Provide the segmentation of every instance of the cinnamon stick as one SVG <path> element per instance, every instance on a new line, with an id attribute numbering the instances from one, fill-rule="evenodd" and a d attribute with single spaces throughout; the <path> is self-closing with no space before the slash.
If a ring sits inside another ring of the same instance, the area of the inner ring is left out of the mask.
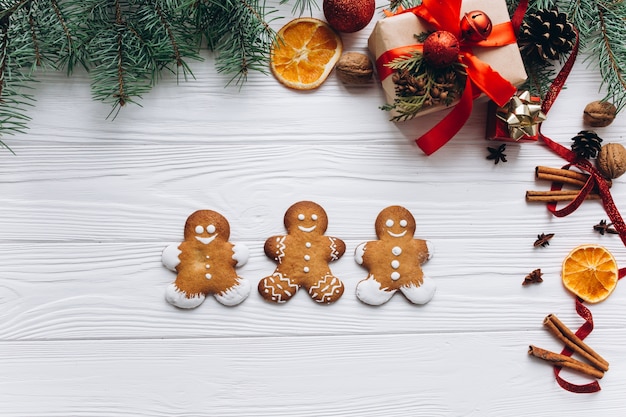
<path id="1" fill-rule="evenodd" d="M 585 343 L 573 332 L 553 314 L 549 314 L 544 320 L 544 324 L 549 331 L 570 349 L 584 358 L 594 367 L 604 372 L 608 371 L 609 367 L 609 363 L 594 350 Z"/>
<path id="2" fill-rule="evenodd" d="M 552 190 L 548 191 L 526 191 L 526 200 L 529 202 L 550 202 L 571 201 L 575 199 L 579 193 L 579 190 Z M 595 193 L 590 193 L 584 198 L 587 200 L 596 200 L 601 199 L 600 195 Z"/>
<path id="3" fill-rule="evenodd" d="M 571 170 L 544 166 L 537 166 L 535 170 L 536 178 L 538 179 L 574 185 L 579 187 L 583 187 L 589 178 L 589 174 Z M 610 188 L 612 186 L 612 182 L 609 178 L 605 180 Z"/>
<path id="4" fill-rule="evenodd" d="M 556 182 L 565 183 L 583 187 L 590 175 L 574 171 L 544 166 L 537 166 L 535 171 L 536 173 L 536 178 Z"/>
<path id="5" fill-rule="evenodd" d="M 595 378 L 600 379 L 604 376 L 604 372 L 599 370 L 588 364 L 577 360 L 568 356 L 553 352 L 531 345 L 530 344 L 528 354 L 530 355 L 546 361 L 553 365 L 570 369 Z"/>

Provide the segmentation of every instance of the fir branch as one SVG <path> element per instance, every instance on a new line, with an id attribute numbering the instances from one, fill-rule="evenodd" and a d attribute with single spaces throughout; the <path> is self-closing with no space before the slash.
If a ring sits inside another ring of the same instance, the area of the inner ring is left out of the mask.
<path id="1" fill-rule="evenodd" d="M 292 9 L 292 13 L 302 16 L 307 9 L 311 15 L 313 12 L 313 8 L 319 9 L 319 6 L 315 0 L 295 0 Z M 281 0 L 280 2 L 281 6 L 283 4 L 289 3 L 289 0 Z"/>

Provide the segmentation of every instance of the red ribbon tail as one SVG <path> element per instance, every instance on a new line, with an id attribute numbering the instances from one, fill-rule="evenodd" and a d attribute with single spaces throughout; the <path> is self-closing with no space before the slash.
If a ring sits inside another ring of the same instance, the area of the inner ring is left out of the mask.
<path id="1" fill-rule="evenodd" d="M 578 393 L 594 393 L 602 390 L 597 380 L 587 384 L 581 385 L 574 384 L 567 381 L 559 376 L 562 367 L 555 366 L 554 369 L 555 377 L 559 385 L 563 388 L 571 392 Z M 576 297 L 576 310 L 579 316 L 585 320 L 585 321 L 575 333 L 576 336 L 583 340 L 591 333 L 594 327 L 592 313 L 587 307 L 583 305 L 582 300 Z M 560 353 L 567 356 L 571 356 L 574 353 L 570 349 L 566 348 Z"/>
<path id="2" fill-rule="evenodd" d="M 467 77 L 465 88 L 458 104 L 439 122 L 431 129 L 416 140 L 416 143 L 426 155 L 431 155 L 448 142 L 451 138 L 455 136 L 469 118 L 473 107 L 473 94 L 471 80 Z"/>

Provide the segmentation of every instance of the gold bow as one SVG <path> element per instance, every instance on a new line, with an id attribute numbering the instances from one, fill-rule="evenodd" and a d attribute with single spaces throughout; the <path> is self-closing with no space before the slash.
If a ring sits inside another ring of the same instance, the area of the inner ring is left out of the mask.
<path id="1" fill-rule="evenodd" d="M 497 109 L 497 117 L 505 122 L 508 127 L 510 137 L 516 141 L 526 136 L 532 137 L 538 135 L 539 124 L 546 120 L 546 115 L 542 112 L 540 102 L 532 97 L 529 91 L 525 91 L 513 96 L 509 102 L 504 106 Z"/>

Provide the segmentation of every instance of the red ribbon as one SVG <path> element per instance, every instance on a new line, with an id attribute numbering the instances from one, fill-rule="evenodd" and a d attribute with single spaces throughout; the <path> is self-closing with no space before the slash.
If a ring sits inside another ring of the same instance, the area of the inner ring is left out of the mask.
<path id="1" fill-rule="evenodd" d="M 444 145 L 458 132 L 468 119 L 472 111 L 473 99 L 480 95 L 481 91 L 500 106 L 506 104 L 515 93 L 517 88 L 488 65 L 473 54 L 472 46 L 489 47 L 496 47 L 516 43 L 516 26 L 510 22 L 494 25 L 491 35 L 486 40 L 471 44 L 467 44 L 462 39 L 459 61 L 466 66 L 467 78 L 466 85 L 459 102 L 448 115 L 430 130 L 416 140 L 417 145 L 429 156 Z M 412 13 L 428 22 L 438 30 L 445 30 L 460 38 L 460 22 L 461 0 L 423 0 L 421 5 L 408 9 L 399 11 Z M 378 58 L 376 63 L 379 76 L 382 81 L 394 72 L 386 64 L 399 57 L 406 56 L 422 48 L 422 44 L 416 44 L 395 48 L 385 52 Z M 525 12 L 527 0 L 523 0 L 517 10 L 523 6 Z"/>
<path id="2" fill-rule="evenodd" d="M 550 149 L 569 162 L 564 168 L 574 166 L 589 174 L 589 178 L 577 195 L 575 199 L 562 209 L 556 209 L 557 203 L 547 203 L 548 210 L 557 217 L 564 217 L 576 210 L 592 190 L 597 189 L 606 212 L 624 244 L 626 245 L 626 226 L 612 198 L 607 181 L 587 159 L 579 158 L 576 153 L 555 142 L 541 133 L 541 125 L 539 136 Z M 578 32 L 574 46 L 568 59 L 553 82 L 542 104 L 542 110 L 546 115 L 556 99 L 571 71 L 577 56 L 579 45 Z M 600 391 L 601 387 L 597 381 L 582 385 L 570 383 L 559 376 L 562 367 L 555 366 L 554 371 L 556 380 L 562 388 L 575 393 L 592 393 Z M 582 340 L 588 336 L 593 329 L 593 320 L 591 311 L 584 306 L 578 297 L 576 303 L 576 311 L 586 322 L 574 333 Z M 626 267 L 618 270 L 618 280 L 626 275 Z M 560 183 L 553 183 L 551 189 L 556 191 L 564 185 Z M 568 356 L 572 356 L 573 352 L 566 347 L 561 353 Z"/>

